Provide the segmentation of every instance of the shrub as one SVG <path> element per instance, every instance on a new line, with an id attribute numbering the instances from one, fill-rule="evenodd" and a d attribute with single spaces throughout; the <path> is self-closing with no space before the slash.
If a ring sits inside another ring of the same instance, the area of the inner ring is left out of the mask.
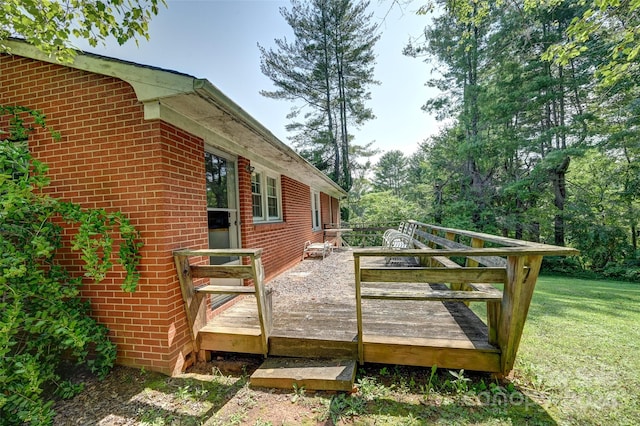
<path id="1" fill-rule="evenodd" d="M 83 277 L 74 277 L 57 262 L 55 255 L 64 242 L 61 236 L 64 224 L 76 225 L 77 230 L 71 241 L 71 249 L 81 252 L 86 276 L 99 282 L 112 266 L 111 257 L 115 234 L 120 242 L 119 260 L 126 272 L 123 290 L 134 291 L 138 280 L 137 266 L 139 262 L 139 234 L 121 213 L 83 209 L 79 206 L 58 200 L 42 192 L 49 182 L 45 175 L 46 166 L 30 156 L 26 140 L 35 125 L 46 128 L 43 114 L 25 108 L 0 106 L 0 116 L 9 129 L 0 132 L 0 416 L 3 424 L 49 424 L 54 416 L 50 390 L 61 397 L 69 397 L 80 390 L 80 386 L 62 381 L 58 371 L 61 362 L 70 360 L 86 366 L 100 377 L 104 377 L 115 363 L 116 347 L 108 338 L 108 330 L 89 316 L 91 307 L 79 297 Z"/>

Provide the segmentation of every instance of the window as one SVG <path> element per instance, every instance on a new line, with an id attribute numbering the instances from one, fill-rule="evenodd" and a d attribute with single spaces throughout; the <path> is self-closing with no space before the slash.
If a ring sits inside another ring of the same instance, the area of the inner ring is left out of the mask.
<path id="1" fill-rule="evenodd" d="M 262 173 L 255 172 L 252 176 L 252 207 L 254 220 L 256 218 L 261 219 L 263 218 L 262 187 L 261 180 L 262 182 Z"/>
<path id="2" fill-rule="evenodd" d="M 252 175 L 252 208 L 254 221 L 278 221 L 282 219 L 281 208 L 281 198 L 280 181 L 279 176 L 270 174 L 263 171 L 255 171 Z"/>
<path id="3" fill-rule="evenodd" d="M 268 176 L 266 177 L 267 185 L 267 211 L 269 219 L 277 219 L 280 217 L 279 212 L 278 188 L 276 179 Z"/>
<path id="4" fill-rule="evenodd" d="M 312 191 L 311 195 L 311 199 L 312 229 L 316 231 L 321 229 L 321 225 L 320 202 L 320 195 L 317 191 Z"/>

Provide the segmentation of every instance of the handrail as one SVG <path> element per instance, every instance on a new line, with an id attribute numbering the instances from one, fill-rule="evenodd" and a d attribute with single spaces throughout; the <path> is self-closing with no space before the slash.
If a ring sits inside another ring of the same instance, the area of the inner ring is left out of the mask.
<path id="1" fill-rule="evenodd" d="M 578 250 L 572 248 L 552 246 L 546 246 L 538 245 L 533 247 L 512 247 L 490 248 L 447 249 L 404 249 L 400 250 L 386 249 L 376 247 L 358 248 L 353 249 L 354 255 L 365 257 L 393 256 L 408 257 L 413 256 L 428 257 L 443 256 L 447 257 L 460 256 L 526 256 L 535 255 L 548 256 L 557 255 L 566 256 L 579 254 Z"/>
<path id="2" fill-rule="evenodd" d="M 461 300 L 467 302 L 475 300 L 487 300 L 488 342 L 500 348 L 500 369 L 502 374 L 507 375 L 513 367 L 533 292 L 544 256 L 567 256 L 579 254 L 576 249 L 518 240 L 476 232 L 443 227 L 410 220 L 416 227 L 413 238 L 421 248 L 393 249 L 374 247 L 353 249 L 354 259 L 359 362 L 364 363 L 364 351 L 362 313 L 362 298 L 392 298 L 398 300 Z M 391 283 L 396 282 L 431 283 L 446 282 L 450 284 L 450 296 L 438 291 L 420 290 L 415 295 L 408 291 L 400 291 L 377 286 L 375 291 L 362 288 L 362 282 Z M 361 259 L 368 257 L 389 257 L 416 257 L 420 259 L 420 267 L 383 268 L 362 266 Z M 471 294 L 466 298 L 464 291 L 483 292 L 489 288 L 485 283 L 499 283 L 505 285 L 501 297 L 492 291 L 488 294 Z M 466 257 L 464 266 L 445 259 Z M 470 238 L 469 245 L 454 240 L 461 238 Z M 484 247 L 485 243 L 491 243 L 500 247 Z"/>
<path id="3" fill-rule="evenodd" d="M 261 259 L 262 249 L 186 249 L 178 250 L 173 253 L 183 296 L 188 323 L 193 345 L 193 351 L 197 353 L 200 351 L 198 333 L 206 325 L 207 317 L 206 294 L 234 294 L 239 295 L 254 294 L 256 299 L 261 334 L 262 352 L 266 357 L 268 353 L 268 340 L 272 325 L 271 318 L 271 306 L 267 298 L 268 294 L 264 286 L 264 271 Z M 195 287 L 193 278 L 226 278 L 249 279 L 253 282 L 253 287 L 228 286 L 211 284 Z M 199 265 L 190 263 L 190 257 L 228 257 L 236 256 L 241 258 L 241 265 Z"/>

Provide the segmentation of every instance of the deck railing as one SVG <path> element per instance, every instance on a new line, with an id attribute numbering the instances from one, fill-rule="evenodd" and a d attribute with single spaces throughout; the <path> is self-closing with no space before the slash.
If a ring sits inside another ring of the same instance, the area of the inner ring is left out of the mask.
<path id="1" fill-rule="evenodd" d="M 173 253 L 180 283 L 193 344 L 193 351 L 199 353 L 202 340 L 198 333 L 207 323 L 207 294 L 224 294 L 240 296 L 247 295 L 255 296 L 260 327 L 262 352 L 265 357 L 268 353 L 268 341 L 272 325 L 272 307 L 270 293 L 264 286 L 264 272 L 261 259 L 262 249 L 219 249 L 179 250 Z M 191 263 L 190 258 L 221 257 L 228 257 L 235 256 L 240 257 L 241 265 L 201 265 Z M 252 285 L 211 285 L 207 283 L 199 286 L 194 286 L 194 280 L 199 278 L 213 279 L 213 278 L 250 280 Z M 198 355 L 203 358 L 203 354 Z"/>
<path id="2" fill-rule="evenodd" d="M 418 300 L 435 301 L 459 301 L 467 303 L 474 301 L 483 301 L 487 303 L 488 342 L 500 349 L 499 373 L 507 374 L 512 370 L 543 256 L 564 256 L 578 254 L 575 249 L 517 240 L 481 233 L 449 228 L 410 221 L 415 226 L 413 242 L 415 248 L 397 249 L 384 249 L 379 247 L 357 248 L 353 249 L 356 278 L 356 300 L 359 362 L 364 362 L 364 347 L 362 301 L 366 299 Z M 368 257 L 418 259 L 418 266 L 407 266 L 391 267 L 368 266 L 361 260 Z M 399 289 L 395 286 L 385 287 L 385 283 L 425 283 L 420 289 Z M 434 289 L 428 284 L 448 283 L 447 290 Z M 498 290 L 491 284 L 503 284 L 503 291 Z"/>

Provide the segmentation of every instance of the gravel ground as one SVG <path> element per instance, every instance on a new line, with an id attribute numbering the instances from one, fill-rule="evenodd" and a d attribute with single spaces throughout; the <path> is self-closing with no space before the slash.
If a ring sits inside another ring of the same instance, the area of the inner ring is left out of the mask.
<path id="1" fill-rule="evenodd" d="M 355 305 L 354 261 L 351 250 L 345 249 L 337 249 L 324 259 L 320 257 L 309 257 L 269 282 L 267 286 L 273 288 L 273 300 L 274 310 L 286 309 L 290 304 L 296 304 L 306 300 L 318 300 L 336 297 L 345 300 L 350 300 Z"/>
<path id="2" fill-rule="evenodd" d="M 85 371 L 70 371 L 72 380 L 85 383 L 85 390 L 72 399 L 57 402 L 54 409 L 58 412 L 53 425 L 116 425 L 120 426 L 143 425 L 156 425 L 299 424 L 332 424 L 319 414 L 325 411 L 332 394 L 318 393 L 304 405 L 292 403 L 290 392 L 265 389 L 251 389 L 247 383 L 247 378 L 262 362 L 262 357 L 236 354 L 218 354 L 211 362 L 197 364 L 182 377 L 169 377 L 143 370 L 117 366 L 104 381 L 100 381 Z M 285 310 L 310 300 L 326 300 L 331 297 L 355 301 L 353 261 L 352 251 L 340 248 L 325 258 L 309 257 L 269 282 L 267 286 L 273 288 L 273 310 Z"/>

